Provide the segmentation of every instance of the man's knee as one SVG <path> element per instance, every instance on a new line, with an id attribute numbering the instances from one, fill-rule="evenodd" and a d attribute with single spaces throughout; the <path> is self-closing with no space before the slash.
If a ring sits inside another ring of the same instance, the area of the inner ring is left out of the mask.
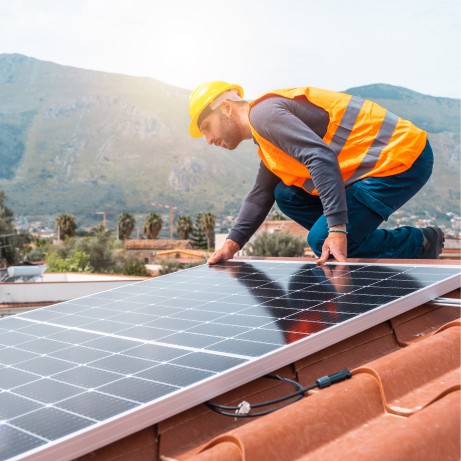
<path id="1" fill-rule="evenodd" d="M 290 212 L 295 209 L 302 210 L 303 214 L 308 213 L 314 213 L 318 214 L 319 203 L 320 205 L 320 215 L 323 210 L 321 207 L 321 203 L 317 198 L 312 196 L 301 188 L 294 186 L 287 186 L 281 180 L 274 189 L 274 197 L 277 204 L 281 211 L 290 216 Z"/>
<path id="2" fill-rule="evenodd" d="M 278 206 L 282 209 L 283 205 L 288 202 L 291 202 L 293 198 L 293 193 L 290 187 L 286 186 L 281 180 L 277 185 L 274 190 L 274 197 L 276 202 Z"/>
<path id="3" fill-rule="evenodd" d="M 307 241 L 308 244 L 316 256 L 320 256 L 322 252 L 322 247 L 325 240 L 325 236 L 324 235 L 317 232 L 313 229 L 310 230 L 308 234 Z"/>

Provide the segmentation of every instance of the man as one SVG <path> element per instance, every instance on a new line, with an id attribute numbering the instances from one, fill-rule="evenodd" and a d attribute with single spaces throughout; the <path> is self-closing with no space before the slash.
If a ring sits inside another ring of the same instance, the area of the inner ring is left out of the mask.
<path id="1" fill-rule="evenodd" d="M 378 229 L 379 225 L 421 189 L 432 173 L 433 154 L 425 132 L 373 102 L 342 93 L 308 87 L 272 91 L 249 103 L 243 100 L 243 90 L 240 86 L 215 80 L 201 85 L 190 94 L 190 133 L 192 137 L 206 136 L 207 143 L 233 150 L 244 140 L 251 139 L 257 144 L 261 162 L 254 187 L 245 200 L 236 221 L 223 247 L 214 252 L 208 260 L 209 264 L 233 258 L 263 222 L 275 201 L 282 212 L 309 230 L 308 243 L 318 258 L 317 264 L 323 264 L 331 257 L 345 262 L 347 257 L 380 258 L 408 258 L 437 259 L 443 248 L 444 234 L 438 227 L 417 228 L 406 226 L 392 230 Z"/>

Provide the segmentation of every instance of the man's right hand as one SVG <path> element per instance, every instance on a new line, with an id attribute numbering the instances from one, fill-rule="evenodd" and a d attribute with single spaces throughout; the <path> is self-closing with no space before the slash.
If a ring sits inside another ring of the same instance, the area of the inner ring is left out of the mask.
<path id="1" fill-rule="evenodd" d="M 230 259 L 232 259 L 235 254 L 240 250 L 240 246 L 235 242 L 233 240 L 227 239 L 222 247 L 214 252 L 208 259 L 207 263 L 211 265 L 216 263 L 220 261 L 224 261 Z"/>

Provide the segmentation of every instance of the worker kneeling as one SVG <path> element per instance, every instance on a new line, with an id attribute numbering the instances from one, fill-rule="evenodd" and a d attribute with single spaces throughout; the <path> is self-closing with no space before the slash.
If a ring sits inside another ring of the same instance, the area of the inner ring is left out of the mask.
<path id="1" fill-rule="evenodd" d="M 263 222 L 275 201 L 282 212 L 307 229 L 309 245 L 318 257 L 318 264 L 323 264 L 330 256 L 345 262 L 347 257 L 374 258 L 437 259 L 442 250 L 444 238 L 442 230 L 437 227 L 420 228 L 405 226 L 392 230 L 379 229 L 380 224 L 418 192 L 431 176 L 433 165 L 433 153 L 425 132 L 375 103 L 348 94 L 309 87 L 277 90 L 263 95 L 250 103 L 243 100 L 243 88 L 219 80 L 201 85 L 190 94 L 190 135 L 195 138 L 205 136 L 207 143 L 233 150 L 244 140 L 252 139 L 257 145 L 261 161 L 255 184 L 245 201 L 223 247 L 214 252 L 208 260 L 210 264 L 229 259 L 247 242 Z"/>

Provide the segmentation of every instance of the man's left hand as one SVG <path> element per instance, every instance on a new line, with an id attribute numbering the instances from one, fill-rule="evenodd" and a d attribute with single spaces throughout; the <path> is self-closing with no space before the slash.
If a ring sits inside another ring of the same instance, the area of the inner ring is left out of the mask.
<path id="1" fill-rule="evenodd" d="M 320 257 L 317 262 L 317 265 L 322 265 L 329 259 L 330 255 L 334 257 L 337 261 L 342 262 L 346 262 L 347 254 L 347 235 L 342 232 L 330 232 L 324 243 L 322 247 L 322 253 Z"/>

